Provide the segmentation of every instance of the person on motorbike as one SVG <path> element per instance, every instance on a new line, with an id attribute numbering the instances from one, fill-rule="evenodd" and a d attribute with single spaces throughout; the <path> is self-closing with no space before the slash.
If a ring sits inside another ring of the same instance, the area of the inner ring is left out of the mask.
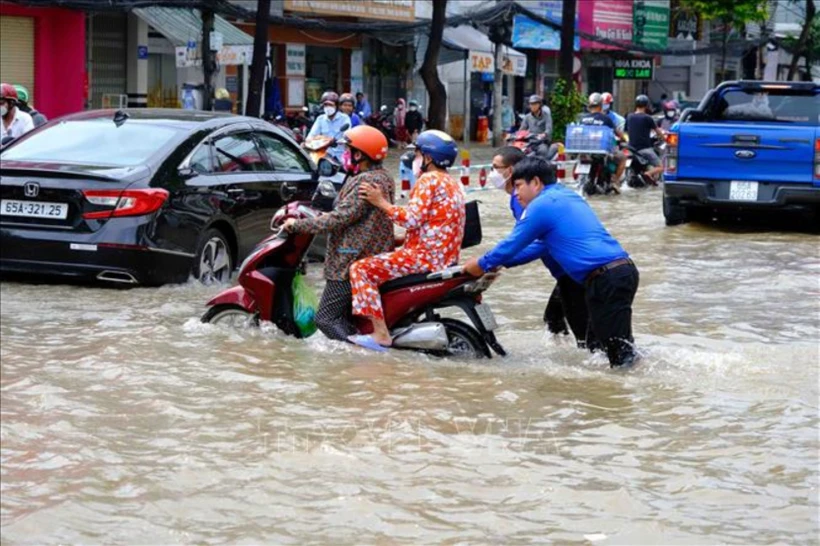
<path id="1" fill-rule="evenodd" d="M 651 166 L 649 170 L 642 174 L 645 183 L 656 186 L 658 177 L 663 170 L 660 159 L 655 151 L 652 140 L 652 132 L 663 140 L 663 132 L 658 128 L 654 119 L 647 112 L 650 105 L 650 99 L 645 95 L 639 95 L 635 100 L 635 112 L 627 116 L 627 129 L 629 136 L 630 146 L 637 150 L 639 154 L 648 160 Z"/>
<path id="2" fill-rule="evenodd" d="M 353 95 L 349 93 L 344 93 L 339 98 L 339 108 L 341 112 L 349 116 L 351 120 L 351 128 L 355 128 L 363 123 L 361 119 L 354 110 L 355 104 L 355 100 Z"/>
<path id="3" fill-rule="evenodd" d="M 27 88 L 21 85 L 15 84 L 14 87 L 17 92 L 18 98 L 18 108 L 23 112 L 29 114 L 32 118 L 35 128 L 45 124 L 48 120 L 43 114 L 36 110 L 30 102 L 30 96 Z"/>
<path id="4" fill-rule="evenodd" d="M 18 107 L 19 99 L 16 89 L 11 84 L 5 83 L 0 83 L 0 140 L 8 136 L 16 139 L 35 128 L 32 117 Z"/>
<path id="5" fill-rule="evenodd" d="M 531 245 L 530 252 L 523 252 L 514 260 L 509 262 L 505 267 L 513 267 L 540 258 L 557 282 L 551 294 L 544 312 L 544 320 L 550 332 L 556 334 L 568 334 L 567 323 L 572 331 L 579 348 L 592 347 L 596 346 L 588 327 L 588 316 L 583 285 L 574 281 L 551 256 L 544 246 Z M 514 192 L 512 176 L 514 167 L 526 156 L 521 150 L 513 146 L 506 146 L 497 150 L 492 160 L 492 170 L 488 178 L 488 182 L 510 195 L 510 209 L 516 222 L 520 221 L 525 210 Z"/>
<path id="6" fill-rule="evenodd" d="M 503 266 L 522 263 L 521 253 L 526 253 L 530 261 L 542 257 L 534 250 L 541 247 L 577 284 L 583 284 L 589 319 L 595 338 L 605 345 L 611 368 L 627 368 L 634 364 L 637 357 L 632 332 L 632 304 L 639 285 L 639 272 L 633 261 L 615 238 L 610 235 L 586 200 L 574 191 L 556 182 L 555 167 L 541 158 L 531 156 L 520 161 L 514 168 L 512 177 L 516 196 L 525 209 L 522 218 L 508 236 L 480 258 L 471 258 L 463 266 L 463 272 L 476 276 Z"/>
<path id="7" fill-rule="evenodd" d="M 407 129 L 409 141 L 413 142 L 423 130 L 425 121 L 423 116 L 419 109 L 419 102 L 413 99 L 409 101 L 409 110 L 405 117 L 405 125 Z"/>
<path id="8" fill-rule="evenodd" d="M 625 127 L 625 118 L 617 113 L 612 107 L 614 100 L 613 95 L 609 92 L 602 93 L 603 103 L 602 111 L 612 119 L 617 129 L 623 131 Z"/>
<path id="9" fill-rule="evenodd" d="M 543 105 L 543 99 L 537 95 L 531 95 L 528 101 L 531 112 L 524 116 L 519 131 L 528 130 L 531 134 L 546 135 L 547 143 L 551 140 L 553 125 L 550 108 Z"/>
<path id="10" fill-rule="evenodd" d="M 579 115 L 579 124 L 586 125 L 606 126 L 612 129 L 619 141 L 625 141 L 624 133 L 618 129 L 610 117 L 603 113 L 603 98 L 602 94 L 597 92 L 591 94 L 588 99 L 588 113 Z M 626 156 L 618 150 L 614 150 L 611 154 L 612 160 L 617 163 L 617 168 L 613 178 L 616 190 L 620 190 L 621 181 L 626 165 Z"/>
<path id="11" fill-rule="evenodd" d="M 668 132 L 671 128 L 679 119 L 679 105 L 677 101 L 673 100 L 669 100 L 662 105 L 662 108 L 664 116 L 661 122 L 660 127 L 664 132 Z"/>
<path id="12" fill-rule="evenodd" d="M 342 135 L 342 131 L 344 127 L 351 128 L 351 120 L 347 114 L 338 111 L 339 96 L 334 91 L 326 91 L 321 97 L 320 101 L 323 107 L 324 113 L 318 117 L 311 127 L 306 140 L 318 136 L 325 136 L 336 139 Z M 341 157 L 344 151 L 344 147 L 338 144 L 328 149 L 328 154 L 338 161 L 341 161 Z"/>
<path id="13" fill-rule="evenodd" d="M 388 154 L 388 142 L 378 129 L 364 125 L 345 131 L 341 141 L 344 146 L 343 163 L 350 176 L 342 188 L 332 212 L 314 218 L 300 220 L 290 219 L 285 222 L 284 229 L 292 233 L 329 233 L 324 267 L 325 287 L 315 318 L 317 326 L 329 339 L 348 342 L 348 337 L 358 332 L 352 322 L 352 292 L 350 280 L 350 265 L 358 259 L 394 250 L 393 220 L 383 211 L 377 209 L 359 196 L 359 188 L 365 184 L 374 187 L 390 204 L 394 200 L 395 182 L 382 165 Z"/>
<path id="14" fill-rule="evenodd" d="M 399 207 L 391 204 L 377 187 L 364 183 L 360 190 L 361 197 L 387 214 L 394 222 L 407 230 L 403 247 L 393 252 L 359 260 L 351 266 L 350 276 L 353 292 L 353 313 L 370 319 L 373 326 L 372 335 L 350 337 L 351 342 L 371 349 L 384 351 L 393 341 L 386 325 L 378 286 L 390 280 L 413 274 L 432 272 L 444 269 L 458 262 L 465 228 L 465 195 L 460 182 L 449 175 L 447 169 L 453 165 L 458 155 L 457 143 L 447 134 L 438 130 L 428 130 L 419 135 L 416 142 L 413 169 L 417 176 L 417 182 L 411 193 L 407 206 Z"/>

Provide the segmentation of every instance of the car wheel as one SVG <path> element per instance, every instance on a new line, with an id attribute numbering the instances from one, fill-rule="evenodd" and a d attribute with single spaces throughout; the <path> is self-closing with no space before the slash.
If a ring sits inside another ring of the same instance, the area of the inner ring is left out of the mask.
<path id="1" fill-rule="evenodd" d="M 666 226 L 673 226 L 686 223 L 690 220 L 689 216 L 689 212 L 685 206 L 681 205 L 678 199 L 673 197 L 663 196 L 663 212 L 665 219 Z"/>
<path id="2" fill-rule="evenodd" d="M 194 277 L 203 284 L 225 283 L 229 282 L 233 271 L 232 249 L 225 236 L 220 230 L 212 228 L 206 231 L 202 237 L 195 260 Z"/>

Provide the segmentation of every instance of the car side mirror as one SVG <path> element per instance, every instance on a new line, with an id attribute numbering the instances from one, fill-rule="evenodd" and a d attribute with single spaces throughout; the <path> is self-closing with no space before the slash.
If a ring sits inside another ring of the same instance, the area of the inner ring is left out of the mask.
<path id="1" fill-rule="evenodd" d="M 326 212 L 332 210 L 337 194 L 336 188 L 331 181 L 323 181 L 319 183 L 311 201 L 313 206 L 318 210 Z"/>
<path id="2" fill-rule="evenodd" d="M 335 164 L 326 158 L 321 158 L 318 163 L 318 174 L 323 177 L 331 177 L 339 172 L 339 166 Z"/>
<path id="3" fill-rule="evenodd" d="M 680 116 L 679 121 L 683 122 L 684 121 L 700 122 L 706 120 L 706 116 L 704 112 L 695 109 L 687 108 L 683 112 Z"/>
<path id="4" fill-rule="evenodd" d="M 181 167 L 178 171 L 179 176 L 183 179 L 187 180 L 193 178 L 199 173 L 190 167 Z"/>

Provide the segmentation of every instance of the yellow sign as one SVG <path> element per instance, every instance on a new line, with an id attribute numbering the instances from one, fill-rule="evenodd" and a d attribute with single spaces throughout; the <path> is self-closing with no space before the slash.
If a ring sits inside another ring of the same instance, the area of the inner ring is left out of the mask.
<path id="1" fill-rule="evenodd" d="M 308 13 L 316 15 L 329 15 L 349 17 L 357 17 L 367 19 L 380 19 L 394 21 L 415 21 L 415 0 L 284 0 L 284 7 L 285 11 Z"/>

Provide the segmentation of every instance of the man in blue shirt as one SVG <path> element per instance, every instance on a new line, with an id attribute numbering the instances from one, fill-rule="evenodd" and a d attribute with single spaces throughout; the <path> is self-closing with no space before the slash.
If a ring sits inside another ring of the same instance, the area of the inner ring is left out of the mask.
<path id="1" fill-rule="evenodd" d="M 361 114 L 365 120 L 372 115 L 372 110 L 370 105 L 364 94 L 360 91 L 356 93 L 356 97 L 357 101 L 355 107 L 356 112 Z"/>
<path id="2" fill-rule="evenodd" d="M 633 300 L 639 284 L 639 273 L 629 256 L 615 239 L 609 234 L 586 201 L 576 193 L 555 183 L 555 170 L 549 162 L 537 157 L 528 157 L 518 163 L 513 172 L 515 195 L 525 209 L 521 219 L 509 236 L 481 258 L 469 260 L 464 266 L 464 271 L 475 276 L 502 266 L 515 266 L 542 256 L 544 251 L 576 282 L 584 285 L 591 328 L 596 337 L 605 347 L 611 367 L 629 367 L 635 362 L 636 356 L 631 324 Z"/>
<path id="3" fill-rule="evenodd" d="M 318 136 L 326 136 L 337 139 L 341 137 L 344 132 L 352 127 L 350 118 L 345 114 L 338 111 L 339 96 L 334 92 L 328 91 L 321 96 L 321 102 L 323 107 L 324 113 L 317 118 L 305 140 Z M 328 149 L 328 154 L 338 161 L 340 161 L 345 147 L 341 145 L 337 145 Z"/>
<path id="4" fill-rule="evenodd" d="M 557 281 L 544 312 L 544 321 L 551 333 L 568 335 L 567 322 L 575 337 L 579 348 L 589 347 L 591 351 L 598 346 L 588 327 L 588 316 L 585 299 L 585 291 L 583 285 L 572 280 L 549 254 L 546 249 L 533 246 L 534 256 L 530 257 L 525 253 L 520 253 L 515 263 L 507 264 L 507 267 L 523 264 L 539 258 Z M 497 150 L 492 160 L 493 169 L 488 178 L 491 184 L 510 195 L 510 209 L 517 223 L 525 210 L 514 194 L 512 180 L 513 167 L 526 157 L 523 151 L 513 146 L 506 146 Z"/>
<path id="5" fill-rule="evenodd" d="M 348 93 L 343 93 L 339 99 L 339 109 L 351 119 L 351 128 L 355 127 L 362 124 L 362 121 L 358 115 L 354 110 L 355 100 L 352 94 Z"/>

